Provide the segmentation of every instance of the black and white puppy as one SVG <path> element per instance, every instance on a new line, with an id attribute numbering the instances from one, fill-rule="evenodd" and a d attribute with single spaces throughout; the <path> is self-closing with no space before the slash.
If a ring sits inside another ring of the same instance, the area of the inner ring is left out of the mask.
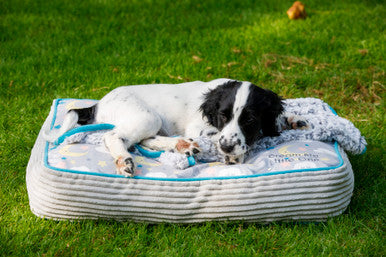
<path id="1" fill-rule="evenodd" d="M 133 86 L 125 86 L 114 89 L 106 95 L 94 106 L 87 108 L 70 110 L 66 116 L 63 124 L 59 131 L 51 133 L 45 137 L 51 141 L 78 124 L 82 125 L 96 123 L 109 123 L 116 126 L 113 130 L 105 134 L 104 139 L 105 144 L 115 161 L 118 173 L 128 176 L 133 176 L 136 166 L 131 155 L 128 150 L 133 144 L 140 143 L 146 147 L 156 150 L 172 150 L 189 155 L 197 154 L 200 150 L 198 144 L 191 139 L 203 135 L 211 137 L 225 156 L 225 160 L 229 164 L 243 162 L 247 148 L 262 136 L 278 136 L 279 130 L 289 124 L 293 128 L 306 126 L 298 118 L 282 116 L 283 108 L 281 98 L 270 90 L 263 89 L 249 82 L 244 82 L 227 79 L 218 79 L 208 82 L 197 81 L 179 84 L 156 84 Z M 181 135 L 184 137 L 169 137 L 174 135 Z"/>

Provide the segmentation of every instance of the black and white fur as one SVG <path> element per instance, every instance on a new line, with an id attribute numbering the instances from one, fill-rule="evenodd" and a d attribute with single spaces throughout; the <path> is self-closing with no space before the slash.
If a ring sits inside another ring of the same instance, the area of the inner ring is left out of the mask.
<path id="1" fill-rule="evenodd" d="M 243 162 L 247 148 L 262 136 L 277 136 L 280 130 L 287 127 L 291 128 L 304 127 L 308 125 L 296 116 L 283 114 L 283 108 L 281 98 L 271 91 L 263 89 L 249 82 L 244 82 L 227 79 L 218 79 L 208 82 L 197 81 L 179 84 L 156 84 L 133 86 L 125 86 L 114 89 L 106 95 L 94 106 L 87 108 L 70 110 L 65 118 L 61 129 L 57 132 L 51 132 L 45 137 L 50 141 L 54 141 L 57 137 L 78 124 L 82 125 L 96 123 L 109 123 L 116 126 L 113 130 L 105 134 L 104 139 L 105 145 L 115 160 L 118 173 L 128 176 L 133 176 L 135 169 L 135 164 L 131 155 L 128 150 L 133 144 L 140 143 L 146 147 L 157 150 L 173 150 L 189 155 L 194 155 L 200 151 L 199 146 L 191 139 L 200 136 L 210 136 L 225 156 L 226 163 L 230 164 Z M 182 135 L 185 137 L 169 137 L 173 135 Z"/>

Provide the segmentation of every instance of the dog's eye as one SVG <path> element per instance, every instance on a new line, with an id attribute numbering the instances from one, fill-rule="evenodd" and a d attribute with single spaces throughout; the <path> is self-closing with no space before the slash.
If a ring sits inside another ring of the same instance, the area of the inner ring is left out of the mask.
<path id="1" fill-rule="evenodd" d="M 244 122 L 247 124 L 252 124 L 257 120 L 255 118 L 251 117 L 249 118 Z"/>
<path id="2" fill-rule="evenodd" d="M 227 119 L 227 117 L 224 113 L 220 113 L 219 116 L 220 120 L 224 123 L 226 123 Z"/>

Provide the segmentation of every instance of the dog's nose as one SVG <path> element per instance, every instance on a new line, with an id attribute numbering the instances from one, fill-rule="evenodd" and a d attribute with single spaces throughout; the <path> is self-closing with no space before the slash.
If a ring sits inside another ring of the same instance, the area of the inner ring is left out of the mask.
<path id="1" fill-rule="evenodd" d="M 231 153 L 233 150 L 235 145 L 233 144 L 221 144 L 220 142 L 220 147 L 223 152 L 226 153 Z"/>

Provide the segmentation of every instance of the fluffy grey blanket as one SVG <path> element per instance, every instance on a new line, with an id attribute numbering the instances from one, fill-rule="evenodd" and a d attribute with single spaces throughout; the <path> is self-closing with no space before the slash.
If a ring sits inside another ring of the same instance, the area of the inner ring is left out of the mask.
<path id="1" fill-rule="evenodd" d="M 269 137 L 263 138 L 256 143 L 252 150 L 253 151 L 260 151 L 269 147 L 285 142 L 296 140 L 310 140 L 331 142 L 336 141 L 344 150 L 353 154 L 359 154 L 364 153 L 367 145 L 365 138 L 361 134 L 359 130 L 349 120 L 339 117 L 331 107 L 320 99 L 310 98 L 300 98 L 296 99 L 289 99 L 284 101 L 285 105 L 285 111 L 291 113 L 303 116 L 308 122 L 311 128 L 307 130 L 284 130 L 279 137 Z"/>
<path id="2" fill-rule="evenodd" d="M 309 140 L 331 142 L 336 141 L 344 150 L 354 154 L 360 154 L 365 152 L 367 143 L 365 139 L 360 132 L 351 122 L 346 119 L 339 117 L 331 107 L 320 99 L 310 98 L 284 99 L 285 112 L 303 116 L 308 121 L 310 128 L 306 130 L 285 130 L 281 132 L 280 136 L 274 137 L 266 137 L 259 140 L 249 149 L 247 156 L 253 156 L 258 152 L 285 142 L 297 140 Z M 206 137 L 195 138 L 203 151 L 196 156 L 197 161 L 204 162 L 223 161 L 223 156 L 217 151 L 217 147 Z M 62 144 L 77 143 L 102 144 L 102 138 L 104 131 L 96 132 L 84 132 L 73 135 L 65 139 Z M 165 152 L 157 159 L 162 163 L 167 164 L 179 169 L 183 169 L 189 166 L 186 156 L 182 154 L 169 152 Z"/>

